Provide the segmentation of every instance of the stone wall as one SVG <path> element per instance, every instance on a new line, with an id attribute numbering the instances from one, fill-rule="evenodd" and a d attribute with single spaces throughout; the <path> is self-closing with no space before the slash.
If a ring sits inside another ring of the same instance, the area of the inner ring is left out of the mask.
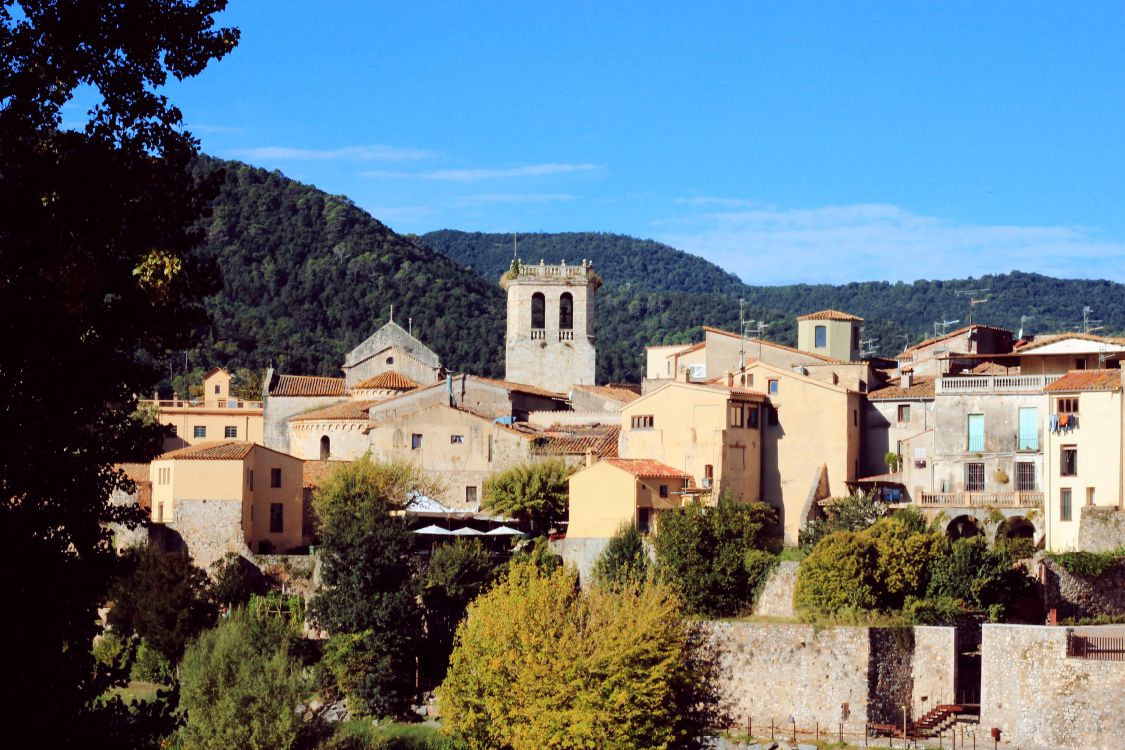
<path id="1" fill-rule="evenodd" d="M 1125 511 L 1114 507 L 1083 506 L 1080 511 L 1080 522 L 1078 534 L 1078 549 L 1093 552 L 1111 551 L 1125 544 Z"/>
<path id="2" fill-rule="evenodd" d="M 280 397 L 267 395 L 264 400 L 263 415 L 263 439 L 266 447 L 286 453 L 290 452 L 289 442 L 290 436 L 288 418 L 318 408 L 322 408 L 347 400 L 341 396 L 318 397 Z M 319 451 L 315 454 L 319 457 Z"/>
<path id="3" fill-rule="evenodd" d="M 1048 557 L 1040 559 L 1039 581 L 1045 610 L 1055 609 L 1059 620 L 1071 618 L 1075 619 L 1092 618 L 1101 615 L 1125 615 L 1125 558 L 1120 559 L 1098 576 L 1089 578 L 1070 573 L 1057 562 Z"/>
<path id="4" fill-rule="evenodd" d="M 791 716 L 800 724 L 820 723 L 831 727 L 841 720 L 843 705 L 847 703 L 851 721 L 890 723 L 901 722 L 903 705 L 910 716 L 919 715 L 923 694 L 930 700 L 953 694 L 954 674 L 953 628 L 894 629 L 855 627 L 814 628 L 808 625 L 767 624 L 744 622 L 709 622 L 706 626 L 715 637 L 720 653 L 721 690 L 733 718 L 741 724 L 750 716 L 755 723 L 785 725 Z"/>
<path id="5" fill-rule="evenodd" d="M 799 562 L 793 561 L 783 561 L 778 564 L 769 577 L 763 587 L 754 608 L 754 614 L 758 616 L 782 618 L 794 618 L 796 615 L 794 607 L 794 596 Z"/>
<path id="6" fill-rule="evenodd" d="M 205 569 L 229 552 L 235 552 L 249 559 L 253 556 L 246 544 L 242 527 L 242 502 L 235 500 L 206 500 L 176 499 L 175 520 L 161 525 L 164 529 L 162 545 L 170 550 L 178 544 L 187 550 L 196 565 Z"/>
<path id="7" fill-rule="evenodd" d="M 1004 740 L 1025 750 L 1055 750 L 1059 748 L 1082 748 L 1086 750 L 1120 750 L 1125 730 L 1121 724 L 1125 711 L 1125 669 L 1120 662 L 1067 658 L 1066 651 L 1069 628 L 985 624 L 982 637 L 982 669 L 981 726 L 986 731 L 993 726 L 1002 729 Z M 1098 628 L 1082 628 L 1083 633 L 1093 634 Z"/>
<path id="8" fill-rule="evenodd" d="M 562 557 L 565 563 L 573 565 L 577 568 L 583 585 L 587 585 L 591 578 L 594 564 L 604 551 L 609 542 L 609 538 L 564 538 L 550 542 L 551 549 Z"/>

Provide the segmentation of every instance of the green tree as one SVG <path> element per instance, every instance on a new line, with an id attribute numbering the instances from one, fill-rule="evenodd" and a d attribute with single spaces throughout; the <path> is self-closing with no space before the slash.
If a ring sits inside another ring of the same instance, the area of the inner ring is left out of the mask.
<path id="1" fill-rule="evenodd" d="M 753 549 L 764 549 L 769 545 L 777 520 L 776 510 L 763 503 L 740 504 L 723 497 L 714 508 L 691 502 L 682 508 L 661 513 L 654 542 L 658 575 L 677 591 L 689 612 L 709 616 L 729 616 L 739 613 L 752 604 L 755 593 L 746 566 L 746 551 Z"/>
<path id="2" fill-rule="evenodd" d="M 181 688 L 178 713 L 185 723 L 181 733 L 188 747 L 219 750 L 238 748 L 269 750 L 292 748 L 296 742 L 300 720 L 295 711 L 302 692 L 301 665 L 289 652 L 287 626 L 278 620 L 254 617 L 243 609 L 237 609 L 216 628 L 205 632 L 186 650 L 180 670 Z"/>
<path id="3" fill-rule="evenodd" d="M 354 650 L 353 668 L 364 670 L 356 698 L 375 715 L 403 715 L 408 711 L 414 687 L 415 651 L 421 638 L 422 612 L 416 600 L 411 557 L 414 537 L 402 516 L 391 513 L 402 507 L 413 492 L 430 493 L 434 489 L 414 465 L 403 463 L 377 463 L 365 458 L 336 470 L 314 496 L 314 507 L 320 521 L 323 591 L 312 601 L 310 611 L 313 619 L 332 634 L 362 635 Z"/>
<path id="4" fill-rule="evenodd" d="M 265 593 L 265 580 L 260 571 L 248 560 L 235 552 L 231 552 L 211 565 L 212 578 L 212 599 L 221 606 L 236 606 L 246 604 L 253 595 Z"/>
<path id="5" fill-rule="evenodd" d="M 870 610 L 879 606 L 879 586 L 876 576 L 878 565 L 878 549 L 874 540 L 863 533 L 840 531 L 831 534 L 820 541 L 800 563 L 794 597 L 795 608 L 808 615 L 835 615 L 848 610 Z"/>
<path id="6" fill-rule="evenodd" d="M 969 609 L 988 610 L 1001 614 L 1011 610 L 1016 603 L 1030 594 L 1033 585 L 1024 568 L 1003 549 L 990 549 L 985 539 L 979 536 L 954 541 L 950 548 L 949 554 L 938 560 L 933 567 L 928 587 L 928 597 L 950 597 Z"/>
<path id="7" fill-rule="evenodd" d="M 226 4 L 220 0 L 131 0 L 116 3 L 7 1 L 0 5 L 0 331 L 0 408 L 6 430 L 18 436 L 0 454 L 0 525 L 6 543 L 0 546 L 0 567 L 7 604 L 5 638 L 35 658 L 14 660 L 0 702 L 32 732 L 49 731 L 56 747 L 85 741 L 92 703 L 104 692 L 87 647 L 99 630 L 96 613 L 117 563 L 105 521 L 138 521 L 137 515 L 110 507 L 108 497 L 124 480 L 109 468 L 116 462 L 150 460 L 158 442 L 133 416 L 136 393 L 147 392 L 160 377 L 154 355 L 187 344 L 194 323 L 202 321 L 201 297 L 212 290 L 212 273 L 192 255 L 197 238 L 192 226 L 206 210 L 207 190 L 185 169 L 198 144 L 181 126 L 180 112 L 159 91 L 169 77 L 190 78 L 235 48 L 237 30 L 214 28 L 214 17 Z M 98 97 L 83 130 L 60 129 L 62 109 L 81 87 Z M 82 372 L 81 388 L 74 388 L 74 374 Z"/>
<path id="8" fill-rule="evenodd" d="M 523 464 L 492 475 L 484 481 L 482 509 L 488 512 L 519 519 L 530 523 L 534 531 L 544 534 L 566 516 L 569 492 L 568 479 L 575 470 L 560 459 L 550 459 L 531 463 Z"/>
<path id="9" fill-rule="evenodd" d="M 871 528 L 862 533 L 875 542 L 877 553 L 877 565 L 875 577 L 879 590 L 879 607 L 886 609 L 900 610 L 907 597 L 920 597 L 925 596 L 932 568 L 948 551 L 948 542 L 944 534 L 938 531 L 917 531 L 911 517 L 900 519 L 897 515 L 877 521 Z"/>
<path id="10" fill-rule="evenodd" d="M 179 660 L 189 641 L 214 622 L 217 611 L 211 597 L 210 582 L 205 572 L 194 565 L 189 555 L 183 552 L 165 553 L 150 545 L 130 550 L 126 556 L 127 571 L 115 580 L 109 594 L 112 604 L 107 619 L 114 631 L 125 636 L 137 635 L 155 651 L 173 663 Z"/>
<path id="11" fill-rule="evenodd" d="M 652 566 L 640 532 L 631 524 L 624 524 L 610 539 L 604 551 L 595 563 L 593 573 L 595 581 L 604 586 L 614 588 L 640 583 L 649 578 Z"/>
<path id="12" fill-rule="evenodd" d="M 872 526 L 887 513 L 887 505 L 872 492 L 831 498 L 824 503 L 825 518 L 811 520 L 800 535 L 800 546 L 807 550 L 813 548 L 820 540 L 833 533 L 841 531 L 862 531 Z"/>
<path id="13" fill-rule="evenodd" d="M 421 581 L 421 600 L 425 613 L 426 635 L 426 650 L 423 669 L 429 679 L 439 680 L 444 677 L 457 626 L 464 617 L 467 606 L 486 586 L 496 570 L 496 565 L 479 540 L 458 540 L 452 543 L 439 545 L 433 552 Z"/>
<path id="14" fill-rule="evenodd" d="M 470 605 L 468 616 L 459 629 L 449 672 L 437 694 L 448 731 L 479 750 L 597 749 L 700 748 L 711 726 L 718 726 L 715 661 L 702 632 L 679 615 L 677 597 L 661 583 L 581 592 L 573 567 L 546 572 L 531 564 L 518 564 L 500 582 Z"/>

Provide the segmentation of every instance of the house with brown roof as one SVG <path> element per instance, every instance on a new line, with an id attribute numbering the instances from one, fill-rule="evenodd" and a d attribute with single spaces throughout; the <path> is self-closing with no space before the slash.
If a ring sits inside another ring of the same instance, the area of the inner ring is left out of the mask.
<path id="1" fill-rule="evenodd" d="M 860 335 L 863 318 L 836 310 L 822 310 L 797 317 L 798 331 L 798 350 L 824 355 L 830 358 L 846 362 L 854 362 L 861 359 Z"/>
<path id="2" fill-rule="evenodd" d="M 234 439 L 263 443 L 263 404 L 259 401 L 247 401 L 232 395 L 230 390 L 231 376 L 224 368 L 213 367 L 204 376 L 202 397 L 188 400 L 177 396 L 166 400 L 157 398 L 140 402 L 140 406 L 149 406 L 158 409 L 158 420 L 168 428 L 163 444 L 163 450 L 169 451 L 195 444 L 223 439 Z"/>
<path id="3" fill-rule="evenodd" d="M 569 481 L 569 502 L 567 539 L 607 539 L 624 526 L 632 526 L 643 533 L 655 533 L 661 512 L 678 508 L 690 497 L 691 477 L 688 473 L 652 459 L 612 458 L 596 462 L 572 475 Z"/>
<path id="4" fill-rule="evenodd" d="M 198 565 L 205 568 L 228 552 L 287 553 L 303 546 L 303 462 L 298 458 L 245 441 L 219 441 L 192 446 L 164 454 L 150 464 L 149 474 L 152 485 L 151 520 L 163 544 L 185 548 Z"/>
<path id="5" fill-rule="evenodd" d="M 864 404 L 863 433 L 863 454 L 860 473 L 855 486 L 864 490 L 879 489 L 889 502 L 910 502 L 919 491 L 932 491 L 930 463 L 932 459 L 934 440 L 935 380 L 933 376 L 917 376 L 907 370 L 883 387 L 869 392 Z M 892 453 L 899 457 L 899 468 L 889 476 L 887 453 Z"/>
<path id="6" fill-rule="evenodd" d="M 1112 529 L 1120 529 L 1125 490 L 1122 468 L 1125 463 L 1125 409 L 1123 405 L 1123 371 L 1119 369 L 1071 371 L 1045 388 L 1047 419 L 1044 456 L 1045 532 L 1047 549 L 1057 551 L 1076 549 L 1107 550 L 1125 542 L 1119 533 L 1115 539 Z"/>
<path id="7" fill-rule="evenodd" d="M 980 356 L 995 356 L 1008 354 L 1013 350 L 1013 331 L 988 325 L 972 324 L 922 341 L 907 348 L 897 357 L 901 369 L 911 369 L 915 375 L 936 376 L 971 367 L 978 362 Z M 962 360 L 961 355 L 970 355 Z"/>

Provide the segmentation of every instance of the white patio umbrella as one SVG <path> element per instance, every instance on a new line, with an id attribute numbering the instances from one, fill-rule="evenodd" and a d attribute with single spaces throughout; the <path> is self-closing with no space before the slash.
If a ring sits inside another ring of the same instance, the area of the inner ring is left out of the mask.
<path id="1" fill-rule="evenodd" d="M 485 535 L 494 536 L 500 536 L 523 535 L 523 532 L 517 530 L 503 525 L 490 530 Z"/>
<path id="2" fill-rule="evenodd" d="M 455 536 L 472 536 L 483 535 L 483 532 L 469 527 L 463 527 L 451 532 Z"/>
<path id="3" fill-rule="evenodd" d="M 416 530 L 412 533 L 426 535 L 434 535 L 445 536 L 452 535 L 455 533 L 436 525 L 430 525 Z"/>

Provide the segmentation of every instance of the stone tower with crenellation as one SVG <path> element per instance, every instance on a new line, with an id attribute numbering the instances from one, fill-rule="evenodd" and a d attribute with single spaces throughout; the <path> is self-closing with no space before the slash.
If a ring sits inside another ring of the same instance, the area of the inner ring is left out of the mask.
<path id="1" fill-rule="evenodd" d="M 507 290 L 506 379 L 564 394 L 575 384 L 594 384 L 596 363 L 594 303 L 595 293 L 602 281 L 589 262 L 584 260 L 580 265 L 547 265 L 542 261 L 537 265 L 526 265 L 514 259 L 511 268 L 502 276 L 501 285 Z"/>

